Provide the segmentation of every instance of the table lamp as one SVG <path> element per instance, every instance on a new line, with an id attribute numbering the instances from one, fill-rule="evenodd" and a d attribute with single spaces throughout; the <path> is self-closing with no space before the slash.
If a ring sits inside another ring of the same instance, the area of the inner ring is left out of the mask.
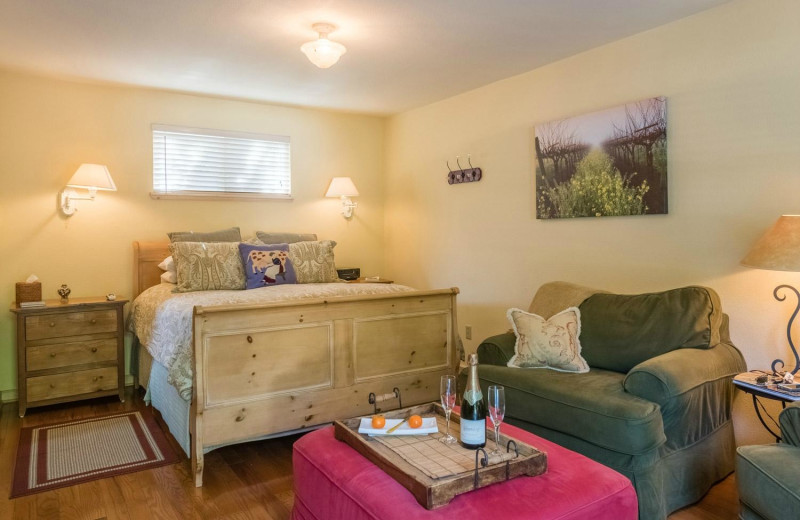
<path id="1" fill-rule="evenodd" d="M 750 250 L 740 263 L 745 266 L 755 268 L 780 271 L 800 272 L 800 215 L 782 215 L 769 231 L 762 236 Z M 794 356 L 795 366 L 791 372 L 792 376 L 800 370 L 800 358 L 791 337 L 791 329 L 794 321 L 800 311 L 800 291 L 789 285 L 783 284 L 776 287 L 772 293 L 777 301 L 784 301 L 787 297 L 781 292 L 785 290 L 794 292 L 797 299 L 797 305 L 788 322 L 787 329 L 787 336 L 788 342 Z M 775 373 L 777 365 L 786 367 L 782 359 L 775 359 L 772 364 L 772 369 Z"/>

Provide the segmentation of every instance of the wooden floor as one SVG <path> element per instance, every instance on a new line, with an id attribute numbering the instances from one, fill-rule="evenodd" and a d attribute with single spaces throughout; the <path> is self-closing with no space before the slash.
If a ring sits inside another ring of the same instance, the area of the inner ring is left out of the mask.
<path id="1" fill-rule="evenodd" d="M 8 499 L 20 427 L 77 419 L 144 407 L 141 398 L 129 391 L 124 405 L 114 398 L 98 399 L 86 402 L 30 409 L 23 420 L 18 417 L 16 403 L 3 405 L 0 415 L 0 519 L 163 519 L 213 519 L 217 518 L 283 520 L 289 519 L 293 498 L 291 448 L 296 436 L 225 447 L 209 453 L 205 458 L 204 487 L 194 488 L 188 461 L 185 457 L 177 464 L 100 480 L 13 499 Z M 701 502 L 672 514 L 669 520 L 734 520 L 738 513 L 738 499 L 734 479 L 732 475 L 714 487 Z M 183 453 L 175 443 L 176 452 Z"/>

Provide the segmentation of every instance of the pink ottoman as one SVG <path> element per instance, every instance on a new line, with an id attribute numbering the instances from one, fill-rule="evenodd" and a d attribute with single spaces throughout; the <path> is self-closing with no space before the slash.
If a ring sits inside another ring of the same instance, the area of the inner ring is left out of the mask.
<path id="1" fill-rule="evenodd" d="M 637 497 L 629 480 L 611 469 L 580 455 L 518 428 L 503 424 L 502 431 L 548 453 L 548 472 L 536 477 L 522 477 L 457 496 L 447 505 L 431 511 L 418 504 L 410 492 L 348 445 L 335 439 L 332 426 L 305 435 L 294 444 L 293 457 L 295 498 L 292 520 L 358 520 L 365 519 L 384 520 L 496 518 L 504 520 L 530 519 L 637 520 Z"/>

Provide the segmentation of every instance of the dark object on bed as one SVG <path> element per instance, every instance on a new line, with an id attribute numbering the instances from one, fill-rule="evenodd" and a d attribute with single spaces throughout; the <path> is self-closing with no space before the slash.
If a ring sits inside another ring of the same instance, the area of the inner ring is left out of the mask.
<path id="1" fill-rule="evenodd" d="M 344 280 L 350 281 L 358 279 L 360 276 L 360 268 L 337 268 L 337 273 L 339 277 Z"/>

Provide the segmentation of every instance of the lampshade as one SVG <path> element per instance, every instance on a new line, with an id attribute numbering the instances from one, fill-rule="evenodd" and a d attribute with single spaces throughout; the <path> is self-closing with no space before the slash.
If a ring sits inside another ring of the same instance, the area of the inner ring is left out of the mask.
<path id="1" fill-rule="evenodd" d="M 800 215 L 782 215 L 770 230 L 759 239 L 740 263 L 745 266 L 763 269 L 783 271 L 800 271 Z"/>
<path id="2" fill-rule="evenodd" d="M 334 177 L 331 182 L 329 187 L 326 193 L 326 197 L 338 197 L 345 196 L 349 197 L 354 196 L 359 196 L 359 193 L 350 177 Z"/>
<path id="3" fill-rule="evenodd" d="M 110 174 L 106 166 L 104 165 L 83 163 L 78 169 L 67 183 L 67 187 L 81 188 L 99 190 L 116 191 L 116 187 Z"/>
<path id="4" fill-rule="evenodd" d="M 319 39 L 304 43 L 301 47 L 301 50 L 313 64 L 320 68 L 328 68 L 337 63 L 340 57 L 346 52 L 346 48 L 342 44 L 329 40 L 327 37 L 330 32 L 334 31 L 336 27 L 330 24 L 324 23 L 317 23 L 312 26 L 314 30 L 319 33 Z"/>

